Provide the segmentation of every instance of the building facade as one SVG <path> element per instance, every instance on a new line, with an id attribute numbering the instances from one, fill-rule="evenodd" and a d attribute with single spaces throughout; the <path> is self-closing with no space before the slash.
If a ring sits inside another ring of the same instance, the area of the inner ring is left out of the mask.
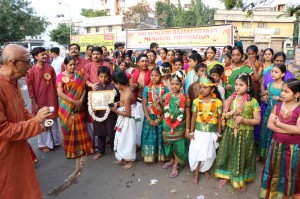
<path id="1" fill-rule="evenodd" d="M 273 8 L 258 8 L 254 11 L 252 16 L 247 16 L 247 12 L 244 12 L 240 10 L 217 10 L 214 16 L 215 23 L 216 25 L 227 24 L 233 24 L 237 26 L 244 48 L 252 44 L 257 45 L 259 49 L 273 48 L 275 52 L 282 51 L 287 52 L 286 49 L 292 47 L 293 43 L 292 38 L 293 38 L 294 24 L 296 20 L 295 16 L 291 17 L 285 14 L 285 5 L 279 5 Z"/>

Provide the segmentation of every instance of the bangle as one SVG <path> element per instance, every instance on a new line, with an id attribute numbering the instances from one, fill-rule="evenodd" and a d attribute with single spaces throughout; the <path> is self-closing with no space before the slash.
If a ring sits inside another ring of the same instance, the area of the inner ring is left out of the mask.
<path id="1" fill-rule="evenodd" d="M 222 137 L 222 134 L 218 133 L 217 134 L 218 137 Z"/>
<path id="2" fill-rule="evenodd" d="M 148 117 L 147 120 L 150 124 L 151 120 L 150 117 L 149 119 Z"/>
<path id="3" fill-rule="evenodd" d="M 189 135 L 194 135 L 194 133 L 189 133 Z"/>
<path id="4" fill-rule="evenodd" d="M 186 129 L 187 132 L 189 132 L 189 129 Z"/>

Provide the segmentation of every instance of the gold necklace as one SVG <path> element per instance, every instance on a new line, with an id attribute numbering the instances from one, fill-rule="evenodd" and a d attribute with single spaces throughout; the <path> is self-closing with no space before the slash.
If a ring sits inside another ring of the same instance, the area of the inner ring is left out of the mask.
<path id="1" fill-rule="evenodd" d="M 299 103 L 297 103 L 293 106 L 288 109 L 286 108 L 285 101 L 282 106 L 283 110 L 284 108 L 283 112 L 284 110 L 284 115 L 285 115 L 293 109 L 298 106 Z"/>

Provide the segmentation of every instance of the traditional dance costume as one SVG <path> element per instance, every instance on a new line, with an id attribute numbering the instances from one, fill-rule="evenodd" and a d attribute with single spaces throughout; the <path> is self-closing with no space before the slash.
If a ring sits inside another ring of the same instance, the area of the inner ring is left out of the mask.
<path id="1" fill-rule="evenodd" d="M 165 161 L 164 146 L 164 144 L 162 136 L 162 123 L 158 121 L 161 114 L 157 110 L 153 101 L 155 100 L 155 96 L 157 96 L 161 99 L 164 94 L 164 93 L 168 93 L 169 91 L 168 87 L 164 86 L 164 82 L 160 84 L 159 88 L 155 89 L 152 83 L 150 83 L 149 86 L 146 86 L 143 91 L 143 98 L 147 100 L 147 109 L 149 114 L 150 120 L 155 120 L 159 122 L 158 126 L 151 126 L 147 118 L 144 118 L 143 124 L 141 144 L 142 151 L 142 155 L 144 159 L 144 162 L 155 162 L 156 160 L 156 156 L 158 161 Z"/>
<path id="2" fill-rule="evenodd" d="M 214 95 L 210 103 L 204 103 L 202 97 L 196 98 L 193 102 L 192 108 L 192 112 L 197 113 L 196 123 L 195 128 L 194 135 L 194 139 L 191 140 L 189 150 L 189 162 L 191 171 L 194 171 L 198 165 L 199 162 L 201 162 L 199 169 L 200 172 L 205 172 L 209 170 L 213 164 L 216 157 L 216 150 L 220 144 L 217 142 L 218 136 L 217 137 L 218 129 L 218 122 L 217 118 L 219 114 L 222 114 L 222 100 L 216 99 Z"/>

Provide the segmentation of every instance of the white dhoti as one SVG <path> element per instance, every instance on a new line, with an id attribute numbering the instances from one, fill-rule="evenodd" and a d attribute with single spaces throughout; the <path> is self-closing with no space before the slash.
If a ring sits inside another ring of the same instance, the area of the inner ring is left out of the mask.
<path id="1" fill-rule="evenodd" d="M 52 126 L 51 127 L 51 131 L 42 132 L 41 134 L 37 136 L 38 138 L 38 146 L 39 148 L 44 147 L 48 147 L 50 149 L 54 148 L 54 145 L 58 146 L 59 144 L 60 146 L 60 138 L 59 134 L 58 125 L 57 119 L 53 119 L 54 122 Z"/>
<path id="2" fill-rule="evenodd" d="M 116 124 L 116 130 L 114 144 L 115 158 L 119 161 L 123 160 L 128 161 L 134 161 L 136 158 L 136 125 L 135 118 L 131 117 L 127 117 L 121 116 L 119 114 Z M 132 115 L 136 114 L 135 113 L 135 105 L 131 106 Z M 119 107 L 118 110 L 120 111 L 124 111 L 126 107 Z"/>
<path id="3" fill-rule="evenodd" d="M 216 149 L 218 148 L 219 144 L 217 141 L 218 138 L 217 133 L 211 132 L 204 132 L 195 130 L 194 135 L 194 139 L 190 141 L 189 152 L 189 164 L 192 172 L 193 171 L 195 170 L 199 162 L 201 162 L 199 169 L 200 172 L 205 172 L 209 170 L 213 164 L 216 157 Z"/>
<path id="4" fill-rule="evenodd" d="M 136 123 L 136 144 L 139 146 L 141 146 L 141 139 L 143 124 L 144 117 L 144 113 L 142 103 L 138 102 L 137 101 L 136 110 L 139 115 L 141 120 Z"/>

